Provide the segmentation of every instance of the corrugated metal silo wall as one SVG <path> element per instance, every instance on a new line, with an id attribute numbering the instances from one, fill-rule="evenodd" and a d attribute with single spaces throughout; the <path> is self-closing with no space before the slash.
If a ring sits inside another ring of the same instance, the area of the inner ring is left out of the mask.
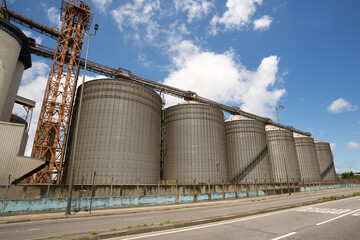
<path id="1" fill-rule="evenodd" d="M 332 152 L 331 151 L 330 144 L 326 142 L 315 142 L 315 146 L 318 159 L 319 162 L 320 172 L 322 174 L 329 168 L 331 169 L 326 172 L 328 172 L 321 181 L 335 181 L 336 179 L 336 174 L 334 165 L 333 160 Z"/>
<path id="2" fill-rule="evenodd" d="M 315 148 L 315 146 L 313 138 L 307 137 L 294 137 L 296 149 L 300 170 L 301 180 L 305 182 L 320 182 L 321 180 L 319 165 Z"/>
<path id="3" fill-rule="evenodd" d="M 112 178 L 114 184 L 136 184 L 139 176 L 139 183 L 150 184 L 156 184 L 160 175 L 161 115 L 161 99 L 154 91 L 134 83 L 119 79 L 112 80 L 107 79 L 85 82 L 83 102 L 80 121 L 76 159 L 74 171 L 74 184 L 80 184 L 84 175 L 84 184 L 91 184 L 93 174 L 96 170 L 96 184 L 111 184 Z M 68 183 L 71 163 L 68 159 L 73 154 L 67 154 L 67 181 Z M 75 123 L 74 117 L 71 123 Z M 73 143 L 67 144 L 73 147 Z M 73 116 L 77 115 L 75 110 Z"/>
<path id="4" fill-rule="evenodd" d="M 275 182 L 286 182 L 288 176 L 289 182 L 299 182 L 301 179 L 299 166 L 296 153 L 294 139 L 291 131 L 285 130 L 270 130 L 272 131 L 267 131 L 268 149 L 269 152 L 270 166 L 272 173 L 272 177 Z"/>
<path id="5" fill-rule="evenodd" d="M 164 168 L 164 178 L 177 180 L 179 184 L 191 184 L 203 182 L 214 184 L 228 181 L 228 177 L 227 154 L 226 150 L 223 113 L 218 109 L 202 104 L 181 104 L 165 109 L 165 133 L 164 137 L 165 145 Z"/>
<path id="6" fill-rule="evenodd" d="M 265 125 L 259 122 L 252 120 L 234 120 L 234 121 L 225 121 L 225 133 L 228 152 L 229 172 L 229 177 L 230 181 L 236 177 L 237 177 L 235 182 L 240 183 L 271 182 L 271 175 L 268 156 L 267 148 L 264 148 L 266 141 Z M 263 149 L 262 153 L 259 152 Z M 247 167 L 248 169 L 244 172 Z"/>

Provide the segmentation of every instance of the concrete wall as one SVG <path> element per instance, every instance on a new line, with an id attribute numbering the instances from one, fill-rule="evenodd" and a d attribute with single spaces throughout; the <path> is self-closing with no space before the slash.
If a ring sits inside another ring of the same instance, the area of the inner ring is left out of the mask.
<path id="1" fill-rule="evenodd" d="M 245 190 L 230 192 L 202 193 L 192 194 L 181 194 L 159 195 L 133 196 L 94 197 L 73 197 L 72 201 L 71 208 L 74 211 L 93 209 L 113 208 L 139 206 L 153 205 L 180 204 L 207 201 L 221 200 L 236 199 L 250 197 L 256 197 L 270 195 L 272 191 L 271 189 L 266 190 L 249 190 L 247 187 Z M 40 199 L 28 199 L 0 200 L 0 214 L 11 214 L 25 212 L 65 211 L 67 202 L 67 198 L 42 198 Z M 343 187 L 348 186 L 360 186 L 360 184 L 337 184 L 333 185 L 306 186 L 294 189 L 290 191 L 310 191 Z M 284 191 L 283 186 L 278 186 L 277 190 Z M 273 185 L 273 190 L 275 190 L 277 186 Z"/>
<path id="2" fill-rule="evenodd" d="M 231 185 L 227 184 L 215 185 L 138 185 L 110 185 L 94 185 L 94 193 L 91 194 L 92 185 L 73 185 L 73 197 L 92 197 L 100 197 L 135 196 L 171 195 L 201 194 L 216 193 L 222 194 L 226 192 L 254 191 L 255 192 L 261 190 L 267 194 L 277 194 L 286 193 L 288 189 L 287 183 L 277 183 L 273 184 L 241 184 Z M 68 185 L 52 185 L 48 186 L 48 184 L 20 184 L 16 185 L 12 185 L 7 189 L 6 199 L 26 199 L 55 198 L 66 198 L 68 195 Z M 300 187 L 304 187 L 318 185 L 325 185 L 320 183 L 303 184 L 295 183 L 289 183 L 289 186 L 292 192 L 300 191 Z M 0 199 L 3 198 L 6 186 L 0 186 Z M 336 184 L 335 182 L 333 183 L 325 183 L 328 185 Z"/>

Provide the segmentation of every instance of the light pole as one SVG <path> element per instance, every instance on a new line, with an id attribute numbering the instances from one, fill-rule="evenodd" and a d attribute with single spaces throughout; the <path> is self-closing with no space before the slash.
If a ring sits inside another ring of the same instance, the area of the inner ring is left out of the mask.
<path id="1" fill-rule="evenodd" d="M 286 107 L 284 105 L 280 105 L 277 107 L 276 108 L 277 117 L 279 128 L 280 131 L 280 127 L 279 118 L 278 109 L 282 109 Z"/>
<path id="2" fill-rule="evenodd" d="M 86 73 L 88 57 L 89 48 L 91 36 L 95 36 L 98 29 L 98 24 L 95 24 L 94 29 L 95 30 L 94 34 L 89 33 L 91 32 L 86 33 L 88 34 L 88 39 L 86 55 L 84 67 L 81 91 L 80 96 L 78 109 L 76 117 L 76 122 L 75 127 L 76 125 L 74 136 L 74 146 L 72 150 L 73 154 L 72 155 L 71 162 L 71 166 L 69 184 L 68 195 L 66 212 L 65 215 L 71 215 L 71 210 L 72 192 L 74 168 L 74 163 L 76 158 L 76 154 L 77 140 L 79 125 L 80 119 L 81 113 L 80 115 L 81 110 L 83 94 L 84 85 Z"/>
<path id="3" fill-rule="evenodd" d="M 291 195 L 289 183 L 289 179 L 288 174 L 287 166 L 285 158 L 284 159 L 284 164 L 287 181 L 288 192 L 290 196 Z M 277 107 L 276 108 L 277 117 L 279 128 L 280 131 L 280 126 L 279 117 L 278 110 L 281 109 L 285 108 L 285 106 L 284 105 L 280 105 Z"/>

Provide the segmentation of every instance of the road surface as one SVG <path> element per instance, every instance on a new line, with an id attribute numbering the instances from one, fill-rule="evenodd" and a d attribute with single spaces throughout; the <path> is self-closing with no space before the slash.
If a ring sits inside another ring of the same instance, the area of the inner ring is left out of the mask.
<path id="1" fill-rule="evenodd" d="M 208 218 L 230 214 L 240 213 L 269 208 L 274 208 L 290 204 L 316 200 L 323 196 L 336 195 L 348 195 L 355 191 L 359 192 L 360 188 L 350 188 L 348 189 L 339 189 L 331 191 L 322 191 L 314 193 L 288 196 L 284 196 L 280 198 L 265 199 L 261 197 L 244 200 L 230 200 L 221 205 L 200 206 L 196 207 L 162 211 L 143 212 L 127 214 L 70 218 L 14 223 L 4 224 L 0 224 L 0 239 L 35 239 L 71 234 L 115 229 L 119 229 L 144 225 L 158 224 L 162 222 L 190 221 L 196 219 Z M 274 221 L 280 224 L 283 222 L 281 215 L 268 215 L 275 218 L 281 217 L 267 223 L 263 222 L 256 224 L 251 228 L 264 230 L 265 236 L 286 234 L 297 230 L 286 231 L 282 231 L 277 234 L 267 230 L 266 226 Z M 355 209 L 356 202 L 359 209 L 360 201 L 356 200 L 354 204 L 352 200 L 347 199 L 328 204 L 344 203 L 342 204 L 352 203 L 351 211 Z M 305 212 L 297 212 L 290 210 L 285 214 L 310 214 Z M 230 224 L 244 224 L 245 222 L 242 217 L 237 223 L 236 221 Z M 218 225 L 226 228 L 233 229 L 232 225 Z M 290 223 L 295 221 L 293 220 L 287 220 L 283 223 Z M 230 240 L 235 235 L 228 235 Z M 239 231 L 232 234 L 239 235 Z M 190 234 L 195 234 L 199 231 L 195 231 Z M 219 237 L 214 232 L 212 235 Z M 347 226 L 353 226 L 349 222 Z M 266 221 L 264 217 L 261 221 Z M 301 236 L 298 232 L 296 236 Z M 357 225 L 360 226 L 358 219 Z M 320 214 L 314 214 L 315 217 Z M 240 233 L 241 236 L 246 233 Z M 326 215 L 319 215 L 324 217 Z"/>
<path id="2" fill-rule="evenodd" d="M 119 238 L 113 238 L 112 240 L 128 239 L 129 240 L 141 239 L 152 240 L 165 240 L 169 239 L 176 240 L 193 239 L 200 240 L 223 239 L 255 239 L 253 240 L 271 239 L 275 240 L 282 239 L 314 239 L 318 240 L 341 239 L 360 239 L 360 197 L 349 198 L 292 209 L 254 216 L 216 223 L 208 224 L 185 228 L 146 234 L 135 236 Z"/>

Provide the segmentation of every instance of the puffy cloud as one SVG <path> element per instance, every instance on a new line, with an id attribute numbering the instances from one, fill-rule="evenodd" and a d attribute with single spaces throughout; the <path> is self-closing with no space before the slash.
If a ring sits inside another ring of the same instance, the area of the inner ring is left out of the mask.
<path id="1" fill-rule="evenodd" d="M 188 17 L 187 22 L 191 23 L 193 19 L 200 19 L 208 14 L 214 6 L 212 2 L 207 1 L 203 0 L 174 0 L 175 7 L 178 12 L 180 10 L 188 13 Z"/>
<path id="2" fill-rule="evenodd" d="M 271 17 L 267 15 L 264 16 L 258 19 L 253 22 L 254 28 L 254 30 L 264 30 L 269 29 L 272 22 L 273 21 Z"/>
<path id="3" fill-rule="evenodd" d="M 134 38 L 139 41 L 145 40 L 149 41 L 153 41 L 159 32 L 159 24 L 152 18 L 161 14 L 160 1 L 142 0 L 137 0 L 132 3 L 128 3 L 115 9 L 111 11 L 111 15 L 117 24 L 120 31 L 124 32 L 124 28 L 130 27 L 135 32 L 130 32 Z M 141 36 L 144 31 L 145 33 L 145 37 L 143 40 Z"/>
<path id="4" fill-rule="evenodd" d="M 261 5 L 263 0 L 244 0 L 240 1 L 236 0 L 228 0 L 226 4 L 227 10 L 221 18 L 217 15 L 214 16 L 211 21 L 211 33 L 216 36 L 217 32 L 217 25 L 221 24 L 225 26 L 225 30 L 235 29 L 239 30 L 246 26 L 251 22 L 251 18 L 256 11 L 256 4 Z"/>
<path id="5" fill-rule="evenodd" d="M 332 102 L 328 108 L 328 111 L 331 113 L 338 113 L 346 111 L 355 111 L 358 107 L 357 105 L 353 105 L 348 102 L 343 98 L 340 98 Z"/>
<path id="6" fill-rule="evenodd" d="M 274 88 L 278 66 L 279 58 L 276 56 L 267 57 L 262 60 L 259 66 L 255 71 L 247 70 L 246 67 L 236 61 L 236 57 L 232 50 L 219 54 L 208 51 L 203 51 L 190 41 L 183 40 L 178 43 L 173 45 L 172 52 L 172 61 L 175 66 L 163 83 L 186 90 L 191 90 L 204 97 L 227 104 L 238 104 L 244 110 L 260 115 L 273 117 L 273 112 L 278 100 L 286 93 L 285 89 L 278 89 Z M 167 105 L 172 105 L 180 101 L 173 98 L 167 98 Z"/>
<path id="7" fill-rule="evenodd" d="M 51 7 L 46 10 L 48 20 L 49 20 L 51 24 L 52 24 L 59 29 L 61 28 L 60 13 L 60 11 L 54 7 Z"/>
<path id="8" fill-rule="evenodd" d="M 350 149 L 360 149 L 360 144 L 353 141 L 349 141 L 351 142 L 347 143 L 347 148 Z"/>
<path id="9" fill-rule="evenodd" d="M 43 98 L 48 76 L 50 68 L 48 65 L 41 61 L 32 61 L 32 67 L 24 71 L 22 79 L 21 85 L 18 91 L 18 95 L 36 101 L 36 105 L 33 112 L 32 121 L 30 126 L 29 137 L 26 149 L 25 155 L 30 156 L 31 152 L 38 121 L 40 111 L 42 106 Z M 24 111 L 22 107 L 18 105 L 15 105 L 13 111 L 15 113 L 19 115 L 24 115 Z"/>
<path id="10" fill-rule="evenodd" d="M 92 0 L 93 6 L 94 4 L 96 8 L 97 7 L 102 13 L 105 13 L 106 8 L 110 5 L 111 5 L 112 1 L 113 0 Z"/>
<path id="11" fill-rule="evenodd" d="M 331 150 L 334 150 L 335 146 L 336 148 L 336 143 L 332 142 L 334 143 L 330 143 Z"/>
<path id="12" fill-rule="evenodd" d="M 36 43 L 39 44 L 41 44 L 43 39 L 43 38 L 39 36 L 35 36 L 32 32 L 26 30 L 22 30 L 22 31 L 26 36 L 30 38 L 34 38 Z"/>

